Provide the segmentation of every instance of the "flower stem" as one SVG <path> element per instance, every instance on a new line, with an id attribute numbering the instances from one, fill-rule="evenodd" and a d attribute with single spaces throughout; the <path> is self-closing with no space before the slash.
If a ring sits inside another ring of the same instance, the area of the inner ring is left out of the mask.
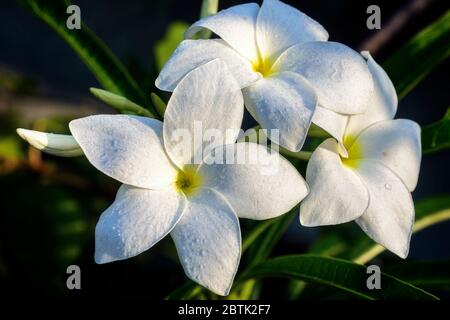
<path id="1" fill-rule="evenodd" d="M 309 160 L 312 154 L 312 152 L 306 151 L 293 152 L 286 149 L 280 146 L 279 149 L 280 154 L 282 154 L 288 157 L 297 159 L 307 161 Z"/>

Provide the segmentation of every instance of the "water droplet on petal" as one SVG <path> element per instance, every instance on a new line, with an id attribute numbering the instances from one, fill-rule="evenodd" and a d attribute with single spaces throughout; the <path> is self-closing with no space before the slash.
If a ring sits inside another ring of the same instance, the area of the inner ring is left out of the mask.
<path id="1" fill-rule="evenodd" d="M 384 189 L 391 190 L 392 188 L 391 184 L 387 183 L 386 183 L 384 187 L 386 188 Z"/>

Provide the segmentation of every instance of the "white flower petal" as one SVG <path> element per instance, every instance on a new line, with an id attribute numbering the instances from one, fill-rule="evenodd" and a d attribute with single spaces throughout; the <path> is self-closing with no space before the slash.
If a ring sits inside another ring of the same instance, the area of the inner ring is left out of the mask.
<path id="1" fill-rule="evenodd" d="M 180 44 L 167 62 L 156 80 L 155 84 L 159 89 L 172 92 L 184 76 L 194 69 L 202 65 L 215 59 L 220 59 L 225 62 L 230 71 L 238 82 L 242 88 L 256 81 L 261 77 L 259 73 L 253 71 L 253 67 L 251 63 L 230 47 L 222 40 L 217 39 L 210 40 L 185 40 Z"/>
<path id="2" fill-rule="evenodd" d="M 26 141 L 31 145 L 41 151 L 54 155 L 64 157 L 73 157 L 83 155 L 83 151 L 80 147 L 75 139 L 70 135 L 59 134 L 55 134 L 19 128 L 16 131 L 19 136 Z"/>
<path id="3" fill-rule="evenodd" d="M 263 128 L 268 130 L 268 134 L 272 141 L 292 151 L 299 151 L 302 147 L 304 142 L 316 107 L 317 99 L 314 89 L 299 75 L 292 72 L 284 72 L 274 76 L 262 79 L 243 90 L 245 103 L 247 108 L 251 114 Z M 271 132 L 272 129 L 279 130 L 279 142 L 273 139 Z"/>
<path id="4" fill-rule="evenodd" d="M 95 248 L 95 261 L 100 264 L 130 258 L 137 255 L 150 248 L 170 232 L 180 219 L 185 205 L 185 201 L 184 196 L 176 192 L 172 186 L 159 190 L 150 190 L 137 188 L 125 185 L 122 185 L 117 193 L 116 200 L 101 216 L 96 227 L 95 237 L 96 241 Z"/>
<path id="5" fill-rule="evenodd" d="M 365 112 L 369 104 L 374 88 L 373 80 L 366 62 L 359 53 L 342 44 L 334 42 L 309 42 L 298 45 L 295 45 L 286 50 L 278 59 L 273 68 L 276 70 L 283 71 L 287 70 L 297 72 L 304 76 L 317 91 L 319 105 L 333 111 L 345 114 L 353 114 Z"/>
<path id="6" fill-rule="evenodd" d="M 190 197 L 182 218 L 171 233 L 175 243 L 184 271 L 189 278 L 219 295 L 228 295 L 239 264 L 241 249 L 241 239 L 239 221 L 232 209 L 221 195 L 211 189 L 201 189 L 198 195 Z"/>
<path id="7" fill-rule="evenodd" d="M 307 226 L 332 225 L 343 223 L 354 220 L 363 214 L 367 207 L 369 202 L 369 196 L 367 190 L 358 175 L 350 168 L 344 165 L 339 155 L 338 144 L 334 139 L 327 139 L 315 150 L 308 164 L 306 175 L 306 180 L 310 188 L 310 193 L 302 202 L 300 208 L 300 221 L 302 225 Z"/>
<path id="8" fill-rule="evenodd" d="M 244 111 L 242 93 L 239 86 L 223 62 L 219 60 L 214 60 L 190 72 L 179 84 L 174 91 L 165 112 L 164 123 L 164 142 L 168 153 L 171 158 L 180 168 L 186 164 L 200 164 L 206 151 L 219 145 L 235 142 L 239 133 Z M 203 139 L 204 134 L 208 136 L 208 132 L 215 134 L 216 139 Z"/>
<path id="9" fill-rule="evenodd" d="M 398 98 L 394 86 L 386 73 L 375 61 L 368 52 L 364 52 L 360 53 L 367 59 L 367 64 L 374 80 L 374 91 L 369 105 L 365 113 L 352 116 L 349 121 L 348 126 L 346 130 L 346 134 L 355 137 L 363 130 L 375 122 L 393 119 L 397 110 Z"/>
<path id="10" fill-rule="evenodd" d="M 328 41 L 328 33 L 320 24 L 297 9 L 282 2 L 277 0 L 264 0 L 257 19 L 256 30 L 257 43 L 262 56 L 268 60 L 273 61 L 285 50 L 291 46 L 299 43 L 311 41 Z"/>
<path id="11" fill-rule="evenodd" d="M 246 3 L 248 4 L 237 5 L 221 11 L 214 15 L 203 18 L 192 25 L 187 31 L 185 35 L 186 38 L 190 38 L 194 37 L 196 33 L 205 28 L 210 30 L 216 34 L 243 56 L 251 61 L 255 61 L 258 57 L 258 52 L 256 44 L 256 39 L 255 35 L 256 23 L 259 7 L 256 3 Z"/>
<path id="12" fill-rule="evenodd" d="M 338 141 L 342 143 L 343 141 L 344 135 L 346 128 L 348 122 L 349 116 L 338 113 L 322 107 L 318 105 L 315 110 L 312 120 L 312 122 L 327 132 Z"/>
<path id="13" fill-rule="evenodd" d="M 410 191 L 414 190 L 417 184 L 421 160 L 421 150 L 420 127 L 413 121 L 401 119 L 377 122 L 362 132 L 348 151 L 352 155 L 353 149 L 357 149 L 357 154 L 364 159 L 370 159 L 379 161 L 390 169 L 401 178 Z"/>
<path id="14" fill-rule="evenodd" d="M 370 195 L 369 206 L 364 214 L 356 220 L 359 226 L 375 241 L 402 258 L 406 258 L 408 254 L 410 239 L 414 222 L 414 207 L 412 198 L 410 193 L 399 177 L 395 175 L 392 171 L 375 161 L 365 160 L 360 162 L 357 171 L 368 189 Z"/>
<path id="15" fill-rule="evenodd" d="M 216 148 L 213 153 L 221 155 L 221 163 L 209 163 L 207 158 L 200 168 L 198 173 L 204 178 L 204 185 L 217 191 L 225 197 L 239 217 L 260 220 L 276 217 L 287 212 L 300 202 L 308 193 L 307 185 L 302 177 L 293 166 L 276 151 L 268 151 L 266 146 L 253 143 L 237 143 Z"/>
<path id="16" fill-rule="evenodd" d="M 107 175 L 125 184 L 152 189 L 170 185 L 175 179 L 177 171 L 170 161 L 164 150 L 162 138 L 163 130 L 162 122 L 154 119 L 144 117 L 123 115 L 95 115 L 71 121 L 69 125 L 72 134 L 83 150 L 90 163 Z"/>

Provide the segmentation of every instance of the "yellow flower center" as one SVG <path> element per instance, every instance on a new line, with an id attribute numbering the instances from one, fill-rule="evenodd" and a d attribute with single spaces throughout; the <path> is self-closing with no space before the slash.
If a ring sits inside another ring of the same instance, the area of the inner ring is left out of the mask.
<path id="1" fill-rule="evenodd" d="M 175 184 L 177 191 L 183 193 L 187 196 L 191 196 L 196 193 L 198 189 L 202 184 L 203 180 L 202 176 L 198 173 L 195 167 L 186 166 L 178 172 Z"/>
<path id="2" fill-rule="evenodd" d="M 351 168 L 355 169 L 359 166 L 359 161 L 362 157 L 363 152 L 361 144 L 352 136 L 345 136 L 344 139 L 344 146 L 348 153 L 348 157 L 346 158 L 341 155 L 341 158 L 343 162 L 343 164 Z"/>
<path id="3" fill-rule="evenodd" d="M 253 61 L 253 70 L 256 72 L 260 73 L 264 78 L 272 75 L 276 72 L 275 68 L 273 68 L 274 61 L 269 60 L 271 59 L 264 58 L 260 56 L 257 61 Z"/>

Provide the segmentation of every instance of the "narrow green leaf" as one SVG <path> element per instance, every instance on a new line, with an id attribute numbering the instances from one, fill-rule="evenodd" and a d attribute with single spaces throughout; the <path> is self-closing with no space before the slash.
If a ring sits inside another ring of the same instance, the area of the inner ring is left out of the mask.
<path id="1" fill-rule="evenodd" d="M 361 299 L 378 300 L 437 300 L 438 298 L 427 292 L 392 276 L 382 273 L 381 276 L 382 290 L 368 290 L 366 283 L 368 276 L 365 267 L 345 260 L 327 257 L 312 255 L 293 255 L 274 258 L 257 265 L 244 274 L 242 279 L 247 279 L 267 277 L 280 277 L 305 281 L 329 287 Z"/>
<path id="2" fill-rule="evenodd" d="M 264 260 L 269 256 L 273 249 L 280 239 L 289 225 L 292 221 L 298 210 L 298 205 L 289 212 L 285 214 L 278 218 L 276 220 L 267 230 L 262 237 L 258 238 L 251 247 L 249 257 L 250 265 L 254 265 Z"/>
<path id="3" fill-rule="evenodd" d="M 450 108 L 449 108 L 442 119 L 435 123 L 429 125 L 422 128 L 422 135 L 421 133 L 422 141 L 422 154 L 428 154 L 450 148 Z"/>
<path id="4" fill-rule="evenodd" d="M 154 52 L 157 66 L 158 70 L 162 69 L 167 61 L 175 50 L 179 44 L 184 38 L 184 32 L 188 29 L 189 25 L 186 23 L 181 21 L 177 21 L 170 24 L 163 38 L 156 43 L 154 47 Z"/>
<path id="5" fill-rule="evenodd" d="M 384 68 L 395 85 L 399 99 L 405 96 L 440 63 L 450 56 L 450 10 L 437 20 L 416 35 L 412 39 L 384 64 Z"/>
<path id="6" fill-rule="evenodd" d="M 117 58 L 107 47 L 87 26 L 83 24 L 80 30 L 69 30 L 66 26 L 66 21 L 69 16 L 66 12 L 67 8 L 71 3 L 66 0 L 57 1 L 39 0 L 16 0 L 21 4 L 32 12 L 51 27 L 70 45 L 95 76 L 104 89 L 128 98 L 140 104 L 146 104 L 146 96 L 122 64 Z"/>
<path id="7" fill-rule="evenodd" d="M 155 118 L 155 116 L 147 109 L 131 101 L 126 98 L 108 91 L 96 88 L 90 88 L 90 92 L 96 97 L 100 100 L 122 113 L 129 113 L 137 115 L 147 116 L 148 117 Z"/>
<path id="8" fill-rule="evenodd" d="M 258 221 L 256 226 L 248 232 L 244 238 L 242 245 L 242 252 L 245 252 L 256 239 L 260 236 L 272 225 L 278 221 L 275 217 L 274 219 L 265 220 L 260 222 Z"/>
<path id="9" fill-rule="evenodd" d="M 446 290 L 450 290 L 450 260 L 439 260 L 435 261 L 431 260 L 425 261 L 405 262 L 401 264 L 384 268 L 384 271 L 392 275 L 416 286 L 426 289 Z"/>
<path id="10" fill-rule="evenodd" d="M 167 107 L 165 102 L 155 93 L 152 92 L 151 95 L 151 100 L 156 110 L 161 117 L 164 117 L 164 115 L 166 108 Z"/>

